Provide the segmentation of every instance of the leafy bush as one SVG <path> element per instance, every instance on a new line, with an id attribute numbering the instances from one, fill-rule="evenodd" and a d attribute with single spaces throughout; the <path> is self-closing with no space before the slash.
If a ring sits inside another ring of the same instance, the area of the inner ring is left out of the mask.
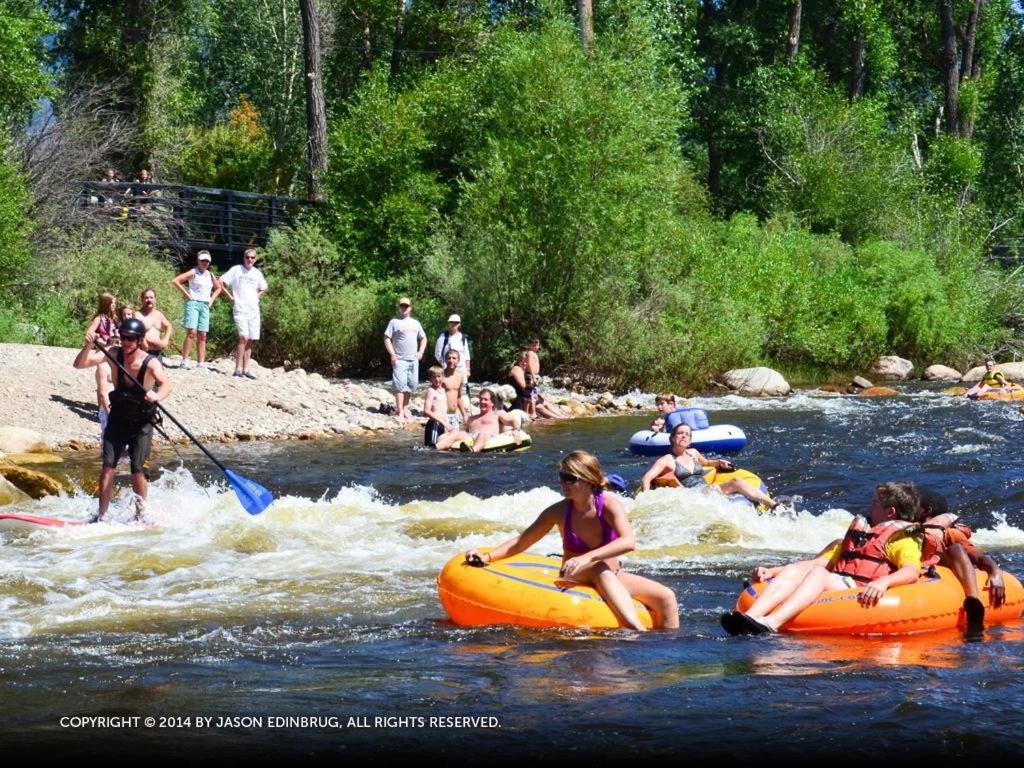
<path id="1" fill-rule="evenodd" d="M 53 321 L 54 326 L 46 331 L 70 345 L 79 344 L 85 327 L 96 312 L 99 296 L 104 292 L 111 292 L 122 302 L 130 302 L 138 309 L 140 293 L 147 288 L 153 288 L 157 295 L 157 306 L 177 328 L 180 346 L 180 322 L 184 301 L 182 294 L 169 284 L 175 273 L 170 264 L 152 253 L 148 244 L 149 233 L 140 229 L 119 227 L 115 225 L 95 230 L 65 232 L 49 259 L 36 261 L 33 278 L 41 292 L 50 293 L 55 301 L 37 301 L 40 321 Z M 77 321 L 79 328 L 76 334 L 68 334 L 69 320 Z"/>
<path id="2" fill-rule="evenodd" d="M 33 228 L 31 219 L 28 217 L 29 197 L 23 178 L 14 168 L 3 160 L 4 139 L 0 138 L 0 290 L 7 291 L 17 288 L 14 284 L 22 280 L 25 268 L 30 259 L 29 238 Z"/>
<path id="3" fill-rule="evenodd" d="M 210 128 L 191 128 L 185 137 L 185 146 L 176 157 L 168 158 L 174 164 L 169 173 L 181 183 L 258 192 L 273 192 L 275 185 L 275 174 L 272 166 L 273 148 L 260 122 L 259 113 L 243 95 L 240 106 L 230 111 L 227 120 L 218 122 Z"/>

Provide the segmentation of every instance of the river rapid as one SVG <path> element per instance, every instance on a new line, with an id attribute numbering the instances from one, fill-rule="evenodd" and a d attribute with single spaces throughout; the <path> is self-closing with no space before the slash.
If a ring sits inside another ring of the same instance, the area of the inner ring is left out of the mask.
<path id="1" fill-rule="evenodd" d="M 1024 755 L 1024 626 L 1019 622 L 991 627 L 980 640 L 954 632 L 899 638 L 730 638 L 718 625 L 753 566 L 803 558 L 842 534 L 853 513 L 864 511 L 877 482 L 906 479 L 941 490 L 975 530 L 975 541 L 1010 571 L 1024 575 L 1024 460 L 1019 451 L 1023 417 L 1012 404 L 967 402 L 920 385 L 891 400 L 799 394 L 781 399 L 696 398 L 714 422 L 743 427 L 749 446 L 734 462 L 761 475 L 773 493 L 796 496 L 793 509 L 766 516 L 695 490 L 662 489 L 625 501 L 640 544 L 625 567 L 670 584 L 680 600 L 681 630 L 646 633 L 456 627 L 446 620 L 437 597 L 435 578 L 446 560 L 470 546 L 497 543 L 527 526 L 543 508 L 557 500 L 557 460 L 571 449 L 589 450 L 635 486 L 650 461 L 628 454 L 628 438 L 650 418 L 595 418 L 535 427 L 533 450 L 509 455 L 442 455 L 419 449 L 413 432 L 361 440 L 239 444 L 214 449 L 227 466 L 272 488 L 278 500 L 259 517 L 247 516 L 217 471 L 195 450 L 157 451 L 146 528 L 121 522 L 0 537 L 0 745 L 11 752 L 62 758 L 86 749 L 97 754 L 187 756 L 191 762 L 268 762 L 282 757 L 438 756 L 458 760 L 486 754 L 486 765 L 521 756 L 540 761 L 677 756 L 791 764 L 830 755 L 954 761 Z M 79 494 L 27 503 L 3 510 L 82 520 L 94 510 L 95 499 Z M 532 551 L 556 552 L 561 543 L 551 535 Z M 91 468 L 99 462 L 90 454 L 67 459 Z M 121 497 L 113 511 L 127 520 L 127 500 Z"/>

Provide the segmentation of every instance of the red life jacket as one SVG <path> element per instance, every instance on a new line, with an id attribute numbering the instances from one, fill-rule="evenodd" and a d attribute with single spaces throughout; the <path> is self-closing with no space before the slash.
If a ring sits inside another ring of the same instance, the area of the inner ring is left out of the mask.
<path id="1" fill-rule="evenodd" d="M 886 521 L 867 530 L 858 530 L 858 524 L 864 518 L 856 518 L 843 539 L 839 558 L 833 568 L 833 572 L 839 575 L 848 576 L 864 584 L 895 572 L 898 568 L 886 555 L 886 545 L 892 537 L 904 531 L 914 523 L 897 520 Z"/>

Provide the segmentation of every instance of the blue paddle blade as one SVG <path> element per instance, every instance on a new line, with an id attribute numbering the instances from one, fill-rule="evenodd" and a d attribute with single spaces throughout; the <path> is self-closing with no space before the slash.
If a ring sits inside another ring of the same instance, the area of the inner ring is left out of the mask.
<path id="1" fill-rule="evenodd" d="M 230 470 L 224 469 L 225 473 L 242 506 L 251 515 L 256 515 L 261 513 L 274 501 L 274 497 L 269 490 L 250 479 L 241 476 Z"/>

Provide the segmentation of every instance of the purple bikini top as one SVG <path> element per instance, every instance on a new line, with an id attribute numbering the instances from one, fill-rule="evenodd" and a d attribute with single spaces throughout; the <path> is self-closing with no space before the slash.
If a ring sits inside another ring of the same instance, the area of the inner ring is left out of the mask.
<path id="1" fill-rule="evenodd" d="M 617 539 L 618 535 L 614 529 L 603 517 L 604 495 L 601 491 L 595 495 L 597 518 L 601 524 L 602 532 L 601 542 L 595 547 L 591 547 L 582 541 L 572 526 L 573 504 L 571 500 L 567 500 L 565 516 L 563 524 L 563 553 L 576 555 L 585 553 L 605 545 Z"/>

